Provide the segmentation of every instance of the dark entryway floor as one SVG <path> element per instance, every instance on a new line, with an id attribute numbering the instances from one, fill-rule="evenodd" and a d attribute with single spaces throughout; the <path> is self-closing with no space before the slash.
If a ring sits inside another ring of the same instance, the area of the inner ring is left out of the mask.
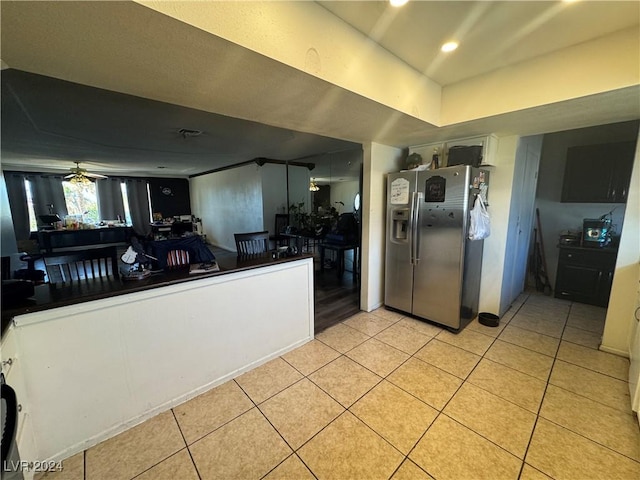
<path id="1" fill-rule="evenodd" d="M 337 277 L 335 269 L 328 269 L 321 273 L 316 269 L 315 276 L 315 294 L 314 298 L 315 314 L 315 320 L 314 329 L 316 333 L 342 321 L 360 311 L 359 301 L 360 293 L 360 287 L 359 282 L 353 280 L 353 274 L 350 272 L 345 272 L 340 279 Z"/>
<path id="2" fill-rule="evenodd" d="M 316 333 L 342 321 L 360 311 L 359 301 L 360 295 L 360 286 L 359 281 L 354 281 L 354 277 L 351 271 L 345 271 L 342 276 L 338 277 L 335 267 L 329 260 L 326 265 L 324 272 L 320 272 L 319 259 L 316 254 L 314 260 L 315 267 L 314 290 L 314 329 Z M 236 255 L 236 253 L 224 250 L 210 245 L 211 249 L 216 257 L 227 255 Z M 353 265 L 353 256 L 351 252 L 345 256 L 346 269 L 351 270 Z"/>

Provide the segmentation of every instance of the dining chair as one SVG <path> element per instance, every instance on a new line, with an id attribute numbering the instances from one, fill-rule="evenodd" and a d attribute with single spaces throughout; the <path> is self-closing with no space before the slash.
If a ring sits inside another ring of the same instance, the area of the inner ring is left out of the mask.
<path id="1" fill-rule="evenodd" d="M 170 269 L 174 268 L 178 268 L 190 264 L 190 259 L 189 252 L 185 250 L 170 250 L 167 255 L 167 267 Z"/>
<path id="2" fill-rule="evenodd" d="M 275 246 L 278 247 L 284 244 L 288 245 L 289 237 L 283 235 L 286 229 L 290 222 L 289 215 L 287 214 L 275 214 L 275 225 L 274 234 L 269 236 L 269 240 L 274 242 Z"/>
<path id="3" fill-rule="evenodd" d="M 234 234 L 236 244 L 236 248 L 238 255 L 251 255 L 268 252 L 269 235 L 268 231 L 261 231 L 263 232 L 239 233 Z"/>
<path id="4" fill-rule="evenodd" d="M 78 251 L 66 251 L 44 254 L 43 258 L 49 281 L 49 283 L 64 283 L 96 278 L 119 278 L 118 266 L 117 250 L 115 246 L 101 248 L 89 249 Z"/>

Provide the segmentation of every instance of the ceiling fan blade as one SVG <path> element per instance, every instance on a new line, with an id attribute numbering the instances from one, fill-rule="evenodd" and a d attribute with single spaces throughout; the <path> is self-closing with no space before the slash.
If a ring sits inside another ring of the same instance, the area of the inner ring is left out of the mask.
<path id="1" fill-rule="evenodd" d="M 99 179 L 104 179 L 108 178 L 108 177 L 104 175 L 86 172 L 84 172 L 83 175 L 90 178 Z"/>

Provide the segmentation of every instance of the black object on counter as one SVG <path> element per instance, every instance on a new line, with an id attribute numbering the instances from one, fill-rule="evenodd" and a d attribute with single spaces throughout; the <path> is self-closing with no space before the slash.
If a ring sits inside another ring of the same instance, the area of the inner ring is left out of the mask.
<path id="1" fill-rule="evenodd" d="M 2 280 L 2 304 L 5 306 L 12 306 L 17 304 L 23 300 L 33 296 L 35 291 L 34 288 L 34 282 L 27 280 L 22 280 L 18 279 L 14 280 L 8 279 L 10 280 Z"/>

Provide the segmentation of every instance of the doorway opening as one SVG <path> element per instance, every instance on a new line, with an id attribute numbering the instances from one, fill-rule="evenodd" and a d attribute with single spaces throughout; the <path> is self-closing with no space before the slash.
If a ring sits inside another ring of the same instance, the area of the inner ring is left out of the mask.
<path id="1" fill-rule="evenodd" d="M 310 182 L 315 188 L 310 192 L 312 209 L 311 215 L 317 219 L 320 226 L 316 230 L 320 237 L 313 251 L 314 257 L 314 288 L 315 334 L 342 321 L 360 311 L 360 295 L 361 281 L 360 276 L 361 234 L 362 150 L 352 150 L 328 155 L 313 161 L 317 164 L 312 172 Z"/>

